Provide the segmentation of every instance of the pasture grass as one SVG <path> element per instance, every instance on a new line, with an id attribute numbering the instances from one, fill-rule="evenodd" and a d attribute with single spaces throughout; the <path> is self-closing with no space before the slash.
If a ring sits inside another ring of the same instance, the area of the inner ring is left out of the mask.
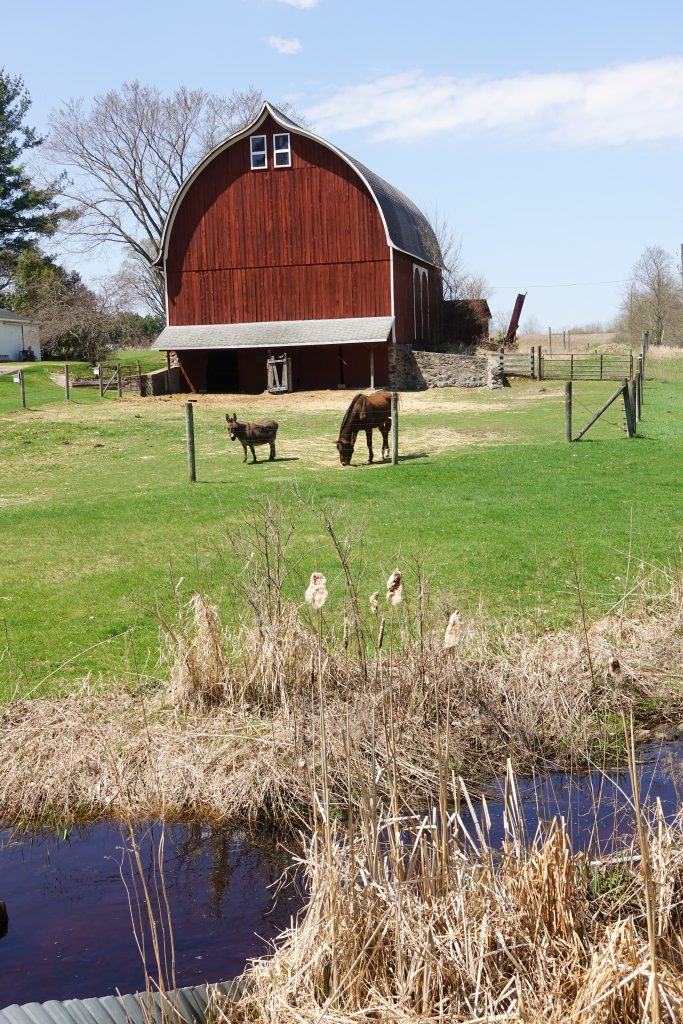
<path id="1" fill-rule="evenodd" d="M 46 364 L 28 368 L 36 387 L 26 412 L 1 405 L 7 384 L 0 383 L 0 441 L 3 471 L 0 487 L 0 695 L 63 693 L 90 671 L 107 682 L 131 672 L 155 675 L 158 646 L 158 613 L 170 615 L 176 583 L 182 595 L 207 590 L 225 616 L 238 615 L 236 596 L 243 566 L 230 541 L 244 532 L 249 508 L 275 498 L 289 510 L 295 527 L 285 596 L 298 601 L 313 567 L 327 574 L 332 603 L 341 599 L 340 568 L 318 511 L 326 506 L 336 518 L 338 534 L 350 537 L 353 567 L 361 592 L 379 590 L 396 563 L 406 571 L 406 588 L 415 587 L 416 564 L 422 562 L 443 609 L 517 620 L 538 631 L 575 622 L 583 604 L 589 619 L 606 613 L 622 599 L 628 566 L 667 567 L 681 557 L 683 358 L 650 351 L 644 416 L 636 439 L 628 441 L 622 431 L 623 411 L 616 403 L 579 445 L 565 445 L 562 385 L 555 382 L 518 382 L 498 392 L 447 390 L 405 396 L 400 419 L 402 465 L 363 466 L 364 442 L 357 448 L 354 468 L 341 470 L 334 445 L 347 394 L 284 397 L 207 396 L 196 403 L 198 484 L 189 485 L 186 474 L 183 398 L 100 400 L 96 392 L 75 393 L 73 403 L 52 402 Z M 228 442 L 224 413 L 235 405 L 242 419 L 273 416 L 280 422 L 277 462 L 242 465 L 242 447 Z M 575 383 L 575 429 L 582 425 L 616 386 L 615 382 Z"/>

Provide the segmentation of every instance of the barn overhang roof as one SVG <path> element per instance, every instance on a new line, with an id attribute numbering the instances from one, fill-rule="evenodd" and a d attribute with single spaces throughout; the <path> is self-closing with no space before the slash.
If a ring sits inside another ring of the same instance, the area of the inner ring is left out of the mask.
<path id="1" fill-rule="evenodd" d="M 166 326 L 151 347 L 156 350 L 171 351 L 218 349 L 269 348 L 276 349 L 324 345 L 385 343 L 394 325 L 394 317 L 345 318 L 333 319 L 204 325 Z"/>

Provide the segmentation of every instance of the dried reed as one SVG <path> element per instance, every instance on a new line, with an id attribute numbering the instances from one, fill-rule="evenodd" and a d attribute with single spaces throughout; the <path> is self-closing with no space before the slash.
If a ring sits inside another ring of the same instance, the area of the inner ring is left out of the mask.
<path id="1" fill-rule="evenodd" d="M 442 786 L 442 768 L 434 758 L 434 729 L 440 728 L 450 763 L 465 766 L 468 781 L 488 779 L 511 758 L 520 771 L 585 762 L 617 741 L 620 714 L 632 712 L 638 729 L 651 720 L 679 722 L 683 716 L 683 585 L 673 578 L 668 593 L 635 592 L 629 616 L 616 615 L 589 626 L 530 637 L 526 632 L 488 623 L 481 616 L 461 622 L 457 645 L 444 651 L 444 622 L 430 629 L 422 608 L 404 602 L 392 628 L 390 656 L 382 662 L 383 621 L 371 646 L 377 651 L 375 680 L 368 679 L 366 660 L 355 658 L 356 620 L 349 619 L 347 647 L 342 629 L 324 635 L 292 606 L 272 600 L 273 611 L 226 629 L 209 602 L 197 596 L 179 608 L 179 621 L 164 629 L 168 686 L 143 686 L 103 695 L 95 683 L 66 698 L 17 702 L 0 709 L 4 769 L 0 785 L 0 816 L 29 822 L 85 820 L 103 816 L 158 816 L 162 803 L 169 815 L 180 817 L 307 819 L 311 802 L 310 775 L 320 773 L 319 718 L 324 703 L 331 803 L 342 811 L 373 770 L 378 795 L 387 795 L 394 777 L 405 806 L 426 806 L 436 799 Z M 324 667 L 311 698 L 311 665 Z M 591 649 L 595 680 L 585 652 L 587 641 Z M 607 675 L 615 657 L 621 670 Z"/>
<path id="2" fill-rule="evenodd" d="M 634 856 L 625 864 L 634 891 L 632 911 L 625 913 L 616 899 L 607 912 L 603 901 L 598 912 L 591 882 L 592 867 L 582 854 L 574 852 L 563 821 L 554 821 L 527 843 L 519 828 L 519 795 L 511 771 L 506 790 L 508 837 L 502 853 L 492 850 L 485 841 L 485 821 L 475 822 L 474 834 L 467 834 L 457 809 L 461 797 L 471 801 L 462 780 L 450 779 L 447 814 L 394 817 L 390 804 L 376 804 L 369 780 L 350 828 L 333 830 L 331 845 L 315 832 L 301 861 L 308 877 L 309 899 L 304 917 L 282 936 L 271 959 L 255 962 L 246 975 L 243 995 L 234 1003 L 218 1005 L 216 1015 L 226 1021 L 279 1022 L 444 1020 L 464 1022 L 496 1021 L 557 1024 L 571 1020 L 600 1024 L 678 1021 L 683 1010 L 683 990 L 678 923 L 657 913 L 660 950 L 656 972 L 648 957 L 647 886 Z M 683 867 L 683 821 L 669 825 L 645 823 L 643 832 L 650 857 L 661 861 L 661 876 L 680 886 Z"/>

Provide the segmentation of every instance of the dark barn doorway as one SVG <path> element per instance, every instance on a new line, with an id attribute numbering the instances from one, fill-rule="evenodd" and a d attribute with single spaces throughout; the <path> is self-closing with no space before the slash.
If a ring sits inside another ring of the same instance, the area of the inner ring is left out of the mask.
<path id="1" fill-rule="evenodd" d="M 217 349 L 208 351 L 206 376 L 207 390 L 211 393 L 234 393 L 240 390 L 238 351 L 230 349 Z"/>

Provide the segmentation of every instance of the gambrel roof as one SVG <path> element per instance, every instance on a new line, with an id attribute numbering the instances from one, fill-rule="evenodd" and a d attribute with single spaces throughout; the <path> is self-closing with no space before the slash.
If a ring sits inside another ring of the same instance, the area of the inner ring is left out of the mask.
<path id="1" fill-rule="evenodd" d="M 396 188 L 350 155 L 297 123 L 270 103 L 265 102 L 256 118 L 249 124 L 222 142 L 200 161 L 182 185 L 171 206 L 162 237 L 160 252 L 156 262 L 160 266 L 167 254 L 169 239 L 176 213 L 187 191 L 198 175 L 214 158 L 231 145 L 251 134 L 269 114 L 280 125 L 317 142 L 336 154 L 356 171 L 368 189 L 379 210 L 387 237 L 387 244 L 433 266 L 442 268 L 442 257 L 438 241 L 427 218 L 412 201 Z"/>

